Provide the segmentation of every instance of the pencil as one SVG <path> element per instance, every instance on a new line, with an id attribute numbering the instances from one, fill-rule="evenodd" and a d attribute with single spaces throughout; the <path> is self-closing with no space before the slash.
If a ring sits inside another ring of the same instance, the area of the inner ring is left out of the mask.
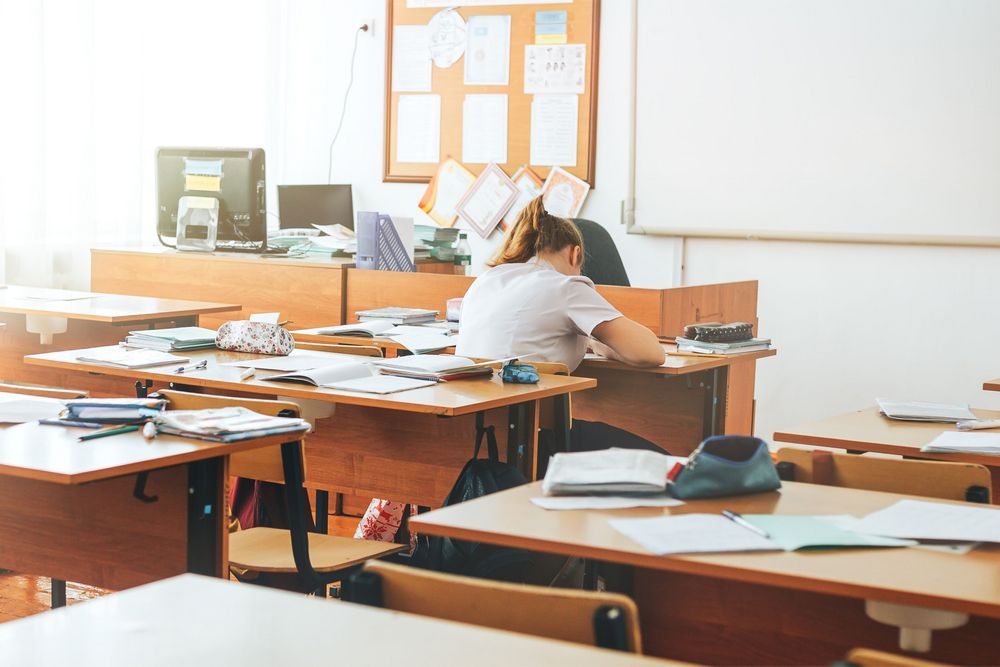
<path id="1" fill-rule="evenodd" d="M 112 428 L 83 435 L 77 438 L 80 441 L 86 441 L 123 433 L 138 431 L 140 427 L 139 425 L 129 425 L 116 428 Z"/>

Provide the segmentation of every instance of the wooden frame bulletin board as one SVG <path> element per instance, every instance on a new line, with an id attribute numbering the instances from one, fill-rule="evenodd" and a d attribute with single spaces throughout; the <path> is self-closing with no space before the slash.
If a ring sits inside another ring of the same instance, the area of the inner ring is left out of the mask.
<path id="1" fill-rule="evenodd" d="M 441 160 L 451 157 L 462 162 L 462 113 L 464 97 L 468 94 L 508 94 L 508 161 L 500 166 L 511 176 L 522 165 L 529 163 L 532 95 L 524 93 L 524 46 L 535 43 L 535 12 L 547 10 L 567 10 L 567 41 L 571 44 L 586 44 L 586 72 L 584 92 L 579 96 L 576 167 L 562 167 L 594 186 L 600 14 L 600 0 L 574 0 L 569 3 L 553 3 L 464 6 L 455 8 L 465 20 L 474 15 L 511 15 L 509 82 L 507 86 L 464 85 L 464 56 L 449 68 L 432 67 L 432 93 L 441 96 Z M 429 163 L 402 163 L 396 161 L 396 138 L 398 102 L 400 95 L 412 94 L 392 91 L 393 34 L 395 25 L 425 25 L 441 8 L 407 8 L 407 0 L 387 0 L 384 169 L 383 180 L 387 182 L 428 182 L 439 166 Z M 550 166 L 530 165 L 544 179 L 550 170 Z M 487 165 L 481 164 L 464 165 L 477 175 Z"/>

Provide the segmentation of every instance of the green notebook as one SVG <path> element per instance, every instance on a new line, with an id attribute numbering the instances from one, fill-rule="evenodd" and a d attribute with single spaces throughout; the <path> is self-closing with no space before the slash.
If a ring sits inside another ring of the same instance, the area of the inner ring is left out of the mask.
<path id="1" fill-rule="evenodd" d="M 746 521 L 768 533 L 769 539 L 785 551 L 793 551 L 804 549 L 855 547 L 899 547 L 916 545 L 917 541 L 882 537 L 853 532 L 849 528 L 850 524 L 858 520 L 848 515 L 809 516 L 749 514 L 742 516 Z"/>

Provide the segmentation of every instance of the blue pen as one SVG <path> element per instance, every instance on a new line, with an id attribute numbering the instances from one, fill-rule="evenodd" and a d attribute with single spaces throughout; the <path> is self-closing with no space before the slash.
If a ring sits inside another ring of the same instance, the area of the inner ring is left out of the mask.
<path id="1" fill-rule="evenodd" d="M 94 422 L 56 419 L 41 419 L 38 424 L 49 425 L 64 426 L 86 428 L 100 428 L 106 425 Z"/>

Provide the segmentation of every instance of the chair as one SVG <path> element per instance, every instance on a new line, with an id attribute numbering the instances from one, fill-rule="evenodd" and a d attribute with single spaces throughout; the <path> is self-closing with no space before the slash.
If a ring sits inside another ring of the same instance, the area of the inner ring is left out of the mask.
<path id="1" fill-rule="evenodd" d="M 834 664 L 844 667 L 850 666 L 861 667 L 949 667 L 943 663 L 932 662 L 906 656 L 893 654 L 866 648 L 856 648 L 851 650 L 845 660 Z"/>
<path id="2" fill-rule="evenodd" d="M 637 653 L 642 653 L 637 606 L 629 597 L 618 594 L 505 583 L 429 571 L 390 563 L 373 561 L 365 564 L 363 570 L 351 576 L 344 584 L 344 599 L 388 609 L 544 637 Z"/>
<path id="3" fill-rule="evenodd" d="M 230 456 L 230 475 L 283 484 L 290 529 L 258 527 L 238 531 L 229 535 L 229 567 L 245 578 L 256 573 L 298 574 L 308 588 L 324 594 L 328 585 L 343 578 L 346 572 L 370 559 L 394 554 L 404 549 L 404 545 L 369 541 L 309 532 L 307 525 L 309 511 L 304 487 L 306 464 L 302 439 L 273 448 L 265 448 Z M 241 406 L 263 414 L 298 416 L 298 406 L 292 402 L 207 395 L 163 389 L 159 393 L 168 400 L 169 409 L 198 409 Z"/>
<path id="4" fill-rule="evenodd" d="M 369 357 L 383 357 L 382 350 L 376 346 L 364 345 L 319 343 L 295 341 L 295 349 L 302 350 L 319 351 L 343 354 L 348 354 Z"/>
<path id="5" fill-rule="evenodd" d="M 785 480 L 829 485 L 955 500 L 987 503 L 991 502 L 991 477 L 989 469 L 982 465 L 926 460 L 902 459 L 871 455 L 858 455 L 827 451 L 785 447 L 777 451 L 777 465 L 780 477 Z"/>
<path id="6" fill-rule="evenodd" d="M 584 241 L 585 255 L 582 274 L 591 279 L 596 285 L 630 286 L 630 282 L 618 250 L 610 234 L 604 227 L 593 221 L 582 219 L 571 219 L 579 230 Z"/>
<path id="7" fill-rule="evenodd" d="M 0 392 L 12 393 L 64 400 L 69 400 L 89 397 L 88 391 L 55 388 L 38 385 L 27 385 L 4 383 L 0 383 Z M 50 579 L 51 586 L 50 595 L 50 608 L 56 608 L 66 605 L 66 580 Z"/>

